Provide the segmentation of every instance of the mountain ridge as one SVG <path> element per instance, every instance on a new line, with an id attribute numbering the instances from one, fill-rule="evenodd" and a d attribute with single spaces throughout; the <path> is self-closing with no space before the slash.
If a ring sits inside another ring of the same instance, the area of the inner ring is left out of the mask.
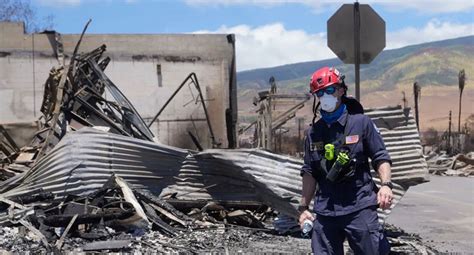
<path id="1" fill-rule="evenodd" d="M 404 80 L 411 79 L 418 79 L 422 86 L 426 84 L 433 85 L 453 85 L 457 80 L 457 74 L 460 68 L 467 69 L 466 72 L 474 70 L 474 65 L 472 60 L 474 57 L 474 36 L 467 36 L 456 38 L 411 45 L 396 49 L 385 50 L 378 55 L 371 64 L 365 65 L 361 65 L 361 84 L 371 81 L 382 84 L 382 78 L 384 84 L 388 84 L 381 88 L 381 85 L 375 86 L 367 86 L 370 88 L 388 89 L 392 88 Z M 242 71 L 237 73 L 237 80 L 239 89 L 261 89 L 268 86 L 268 80 L 272 75 L 280 85 L 291 90 L 290 83 L 303 83 L 306 85 L 309 80 L 309 76 L 318 68 L 324 66 L 334 66 L 346 75 L 346 81 L 353 84 L 354 76 L 353 65 L 343 63 L 337 58 L 323 60 L 302 62 L 273 67 Z M 403 72 L 411 69 L 420 69 L 412 67 L 416 62 L 421 65 L 425 65 L 430 64 L 431 69 L 423 68 L 417 74 L 406 77 Z M 401 64 L 406 61 L 413 65 L 404 68 Z M 433 54 L 435 59 L 435 63 L 429 62 L 434 60 L 425 54 Z M 385 73 L 396 70 L 396 73 L 391 75 Z M 299 85 L 292 85 L 296 88 L 301 89 Z M 462 67 L 464 63 L 467 67 Z"/>

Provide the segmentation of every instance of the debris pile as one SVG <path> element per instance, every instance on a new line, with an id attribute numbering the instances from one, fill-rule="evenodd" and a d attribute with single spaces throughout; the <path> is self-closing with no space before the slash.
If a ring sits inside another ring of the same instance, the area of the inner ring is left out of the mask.
<path id="1" fill-rule="evenodd" d="M 455 156 L 450 156 L 445 152 L 438 154 L 434 152 L 430 152 L 426 157 L 427 163 L 429 168 L 429 172 L 432 174 L 444 176 L 460 176 L 465 177 L 474 176 L 474 152 L 470 152 L 466 154 L 459 154 Z"/>
<path id="2" fill-rule="evenodd" d="M 55 200 L 54 194 L 38 191 L 37 195 L 25 197 L 18 197 L 13 200 L 0 198 L 0 210 L 8 210 L 8 214 L 1 215 L 0 224 L 5 226 L 0 233 L 2 240 L 14 239 L 14 242 L 4 242 L 1 247 L 10 251 L 21 251 L 24 247 L 31 251 L 58 251 L 62 249 L 70 251 L 112 251 L 117 250 L 124 251 L 133 249 L 144 250 L 158 248 L 162 251 L 194 252 L 224 248 L 223 244 L 235 242 L 241 247 L 245 242 L 241 232 L 248 232 L 246 237 L 256 232 L 272 232 L 271 228 L 267 228 L 263 222 L 270 220 L 275 214 L 269 207 L 260 204 L 252 206 L 254 210 L 228 209 L 214 202 L 209 202 L 199 209 L 194 207 L 200 204 L 185 204 L 175 201 L 176 208 L 183 208 L 178 211 L 172 204 L 174 199 L 166 200 L 156 197 L 147 190 L 131 189 L 128 183 L 114 174 L 101 188 L 88 195 L 82 196 L 69 195 L 60 200 Z M 230 240 L 212 240 L 212 236 L 223 235 Z M 29 230 L 28 235 L 22 238 L 20 233 Z M 212 230 L 204 235 L 203 230 Z M 20 223 L 22 227 L 12 228 Z"/>
<path id="3" fill-rule="evenodd" d="M 274 209 L 293 216 L 293 225 L 296 225 L 297 205 L 300 193 L 299 160 L 258 150 L 207 150 L 199 152 L 185 150 L 157 143 L 148 127 L 128 100 L 103 72 L 111 59 L 104 57 L 105 45 L 89 53 L 77 54 L 78 43 L 69 63 L 52 69 L 46 82 L 41 110 L 43 115 L 39 122 L 39 131 L 33 134 L 27 146 L 19 147 L 11 133 L 2 129 L 0 136 L 0 176 L 2 181 L 0 187 L 0 221 L 2 240 L 11 240 L 2 244 L 2 248 L 12 251 L 39 250 L 122 250 L 137 246 L 155 250 L 159 247 L 177 251 L 211 250 L 223 246 L 221 241 L 210 241 L 204 236 L 209 235 L 221 236 L 240 243 L 249 235 L 241 232 L 271 231 L 271 218 L 276 216 Z M 276 181 L 270 183 L 265 182 L 272 179 Z M 200 230 L 210 230 L 209 234 Z"/>
<path id="4" fill-rule="evenodd" d="M 386 224 L 384 229 L 391 246 L 391 250 L 390 254 L 415 254 L 430 255 L 439 254 L 439 252 L 422 241 L 421 237 L 415 234 L 411 234 L 407 233 L 401 229 L 390 224 Z"/>
<path id="5" fill-rule="evenodd" d="M 39 122 L 39 131 L 33 135 L 29 144 L 20 148 L 9 132 L 0 132 L 0 211 L 0 224 L 1 248 L 11 251 L 102 251 L 127 250 L 192 252 L 215 251 L 255 251 L 251 249 L 273 252 L 282 251 L 283 243 L 288 247 L 288 252 L 309 252 L 309 244 L 301 245 L 302 240 L 272 235 L 277 233 L 299 235 L 296 221 L 301 191 L 301 160 L 257 149 L 210 149 L 199 151 L 191 151 L 161 144 L 155 140 L 154 136 L 133 106 L 104 72 L 111 59 L 104 57 L 105 45 L 89 53 L 77 54 L 82 35 L 69 63 L 52 69 L 46 83 L 41 111 L 44 115 Z M 426 163 L 422 157 L 418 134 L 412 117 L 404 116 L 400 107 L 369 111 L 368 115 L 377 123 L 393 157 L 394 207 L 409 187 L 425 181 Z M 382 222 L 390 212 L 379 210 L 379 215 Z M 374 177 L 377 184 L 381 181 Z"/>

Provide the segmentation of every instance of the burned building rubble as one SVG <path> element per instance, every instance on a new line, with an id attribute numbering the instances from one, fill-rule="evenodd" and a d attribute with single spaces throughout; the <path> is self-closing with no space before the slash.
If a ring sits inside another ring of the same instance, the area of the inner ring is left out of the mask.
<path id="1" fill-rule="evenodd" d="M 186 134 L 189 129 L 205 149 L 213 147 L 209 138 L 208 122 L 202 109 L 202 102 L 206 103 L 216 143 L 220 143 L 223 148 L 234 148 L 236 138 L 237 102 L 235 58 L 235 38 L 233 34 L 108 34 L 84 33 L 80 48 L 82 52 L 91 52 L 106 42 L 107 49 L 102 56 L 110 60 L 106 68 L 107 77 L 120 86 L 120 90 L 133 105 L 147 125 L 187 75 L 193 73 L 200 79 L 203 100 L 194 85 L 187 83 L 163 112 L 158 120 L 153 122 L 149 128 L 162 143 L 182 148 L 195 149 L 194 143 Z M 64 60 L 70 59 L 74 52 L 74 48 L 81 35 L 80 33 L 69 34 L 56 31 L 46 31 L 39 33 L 26 34 L 22 22 L 0 22 L 0 95 L 2 99 L 2 106 L 0 110 L 0 123 L 10 123 L 27 122 L 38 119 L 42 114 L 40 110 L 44 92 L 44 84 L 53 65 L 64 66 Z M 108 92 L 104 98 L 114 98 Z"/>
<path id="2" fill-rule="evenodd" d="M 38 131 L 34 133 L 26 146 L 20 147 L 6 129 L 0 132 L 0 175 L 3 181 L 0 185 L 0 234 L 9 237 L 27 232 L 22 243 L 41 251 L 88 251 L 136 249 L 187 252 L 195 252 L 213 250 L 228 251 L 227 243 L 247 243 L 251 235 L 256 240 L 270 239 L 270 233 L 295 234 L 297 211 L 301 190 L 301 160 L 257 149 L 210 149 L 194 151 L 161 144 L 154 136 L 133 106 L 104 72 L 111 59 L 102 55 L 106 49 L 104 45 L 90 52 L 72 55 L 69 63 L 52 69 L 46 82 L 41 110 L 43 116 L 38 122 Z M 409 187 L 427 181 L 427 170 L 413 117 L 405 115 L 400 107 L 369 110 L 368 115 L 377 123 L 393 159 L 393 180 L 395 184 L 395 206 Z M 226 238 L 225 242 L 208 241 L 215 236 Z M 379 211 L 382 222 L 391 210 Z M 279 220 L 272 221 L 278 215 Z"/>
<path id="3" fill-rule="evenodd" d="M 446 152 L 438 153 L 431 151 L 426 158 L 430 174 L 445 176 L 453 176 L 470 177 L 474 176 L 474 152 L 470 152 L 466 154 L 458 154 L 454 156 L 449 156 Z"/>

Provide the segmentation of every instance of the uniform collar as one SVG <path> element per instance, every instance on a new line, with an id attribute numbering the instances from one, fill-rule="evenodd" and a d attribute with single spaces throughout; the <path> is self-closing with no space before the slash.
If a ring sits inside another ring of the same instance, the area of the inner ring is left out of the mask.
<path id="1" fill-rule="evenodd" d="M 345 109 L 344 110 L 342 114 L 337 120 L 337 121 L 341 126 L 345 126 L 347 122 L 348 114 L 347 108 Z"/>

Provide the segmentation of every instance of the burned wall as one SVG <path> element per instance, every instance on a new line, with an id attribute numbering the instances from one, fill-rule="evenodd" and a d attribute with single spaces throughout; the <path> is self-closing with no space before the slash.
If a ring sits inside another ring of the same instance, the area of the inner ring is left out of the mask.
<path id="1" fill-rule="evenodd" d="M 146 121 L 150 121 L 189 73 L 195 72 L 199 80 L 205 103 L 209 110 L 211 122 L 217 142 L 222 143 L 222 147 L 227 147 L 230 135 L 235 141 L 235 125 L 237 118 L 234 55 L 234 43 L 231 35 L 193 35 L 189 34 L 157 35 L 110 35 L 86 34 L 81 44 L 79 52 L 91 51 L 103 44 L 107 45 L 107 56 L 112 57 L 106 73 L 130 100 L 140 114 Z M 58 36 L 54 33 L 26 34 L 22 23 L 0 23 L 0 95 L 1 99 L 0 114 L 0 123 L 36 120 L 40 115 L 39 108 L 43 95 L 43 85 L 52 66 L 57 66 L 61 58 L 59 41 L 63 46 L 65 59 L 70 56 L 80 36 L 72 34 Z M 211 147 L 210 136 L 201 102 L 197 97 L 199 92 L 191 85 L 186 85 L 176 96 L 157 121 L 151 128 L 157 138 L 163 143 L 188 148 L 195 148 L 186 132 L 192 132 L 199 140 L 205 148 Z M 226 121 L 226 110 L 232 117 Z"/>

